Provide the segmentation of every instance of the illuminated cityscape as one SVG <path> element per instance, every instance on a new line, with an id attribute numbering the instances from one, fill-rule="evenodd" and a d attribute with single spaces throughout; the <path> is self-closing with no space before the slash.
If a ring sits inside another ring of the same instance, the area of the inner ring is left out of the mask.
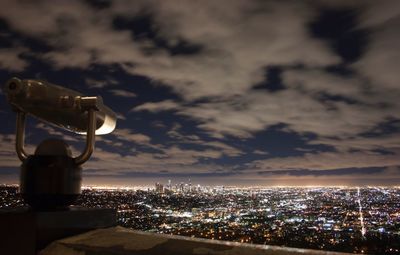
<path id="1" fill-rule="evenodd" d="M 163 0 L 58 0 L 23 1 L 1 0 L 0 17 L 0 207 L 0 226 L 4 233 L 0 241 L 9 244 L 11 252 L 0 248 L 1 254 L 28 254 L 13 252 L 15 248 L 26 247 L 36 254 L 44 247 L 77 235 L 118 225 L 115 229 L 146 231 L 142 237 L 164 234 L 163 238 L 190 240 L 201 237 L 199 243 L 221 243 L 208 240 L 226 240 L 232 253 L 243 254 L 234 248 L 255 246 L 267 254 L 280 246 L 304 249 L 304 254 L 331 251 L 365 254 L 400 254 L 400 0 L 314 1 L 209 0 L 195 1 Z M 209 253 L 205 246 L 194 245 L 185 253 L 174 239 L 165 243 L 173 247 L 171 255 Z M 138 251 L 144 243 L 156 251 L 165 251 L 163 241 L 142 242 L 137 239 L 128 246 Z M 111 252 L 116 253 L 123 239 L 105 237 L 96 239 L 102 248 L 109 239 Z M 229 251 L 212 249 L 217 254 L 228 255 Z"/>
<path id="2" fill-rule="evenodd" d="M 125 227 L 152 232 L 246 243 L 276 245 L 302 248 L 373 254 L 400 254 L 400 188 L 376 187 L 362 187 L 358 188 L 342 187 L 279 187 L 267 188 L 255 187 L 245 188 L 217 186 L 213 187 L 192 185 L 190 181 L 186 183 L 174 183 L 169 180 L 167 184 L 157 183 L 152 187 L 142 188 L 85 187 L 78 203 L 80 206 L 100 208 L 114 208 L 118 210 L 118 223 Z M 0 208 L 14 207 L 24 205 L 18 195 L 16 186 L 0 186 Z"/>

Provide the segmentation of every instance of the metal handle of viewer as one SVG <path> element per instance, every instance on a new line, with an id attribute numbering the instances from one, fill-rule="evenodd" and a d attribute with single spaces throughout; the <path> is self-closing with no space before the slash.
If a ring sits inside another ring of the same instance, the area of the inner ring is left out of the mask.
<path id="1" fill-rule="evenodd" d="M 89 159 L 92 154 L 94 150 L 95 139 L 96 123 L 96 112 L 97 110 L 95 106 L 87 108 L 88 116 L 88 122 L 86 140 L 86 145 L 84 151 L 79 156 L 74 159 L 76 164 L 80 165 L 84 163 Z M 26 113 L 18 110 L 17 112 L 16 129 L 16 151 L 18 156 L 21 161 L 25 161 L 28 157 L 28 155 L 25 150 L 24 147 L 25 122 L 26 118 Z"/>
<path id="2" fill-rule="evenodd" d="M 89 159 L 92 154 L 94 150 L 95 139 L 96 123 L 96 109 L 92 108 L 88 110 L 88 122 L 86 138 L 86 145 L 84 150 L 81 155 L 75 158 L 75 162 L 78 166 L 84 163 Z"/>
<path id="3" fill-rule="evenodd" d="M 24 141 L 25 125 L 26 113 L 21 111 L 17 111 L 16 130 L 16 152 L 18 156 L 18 158 L 22 161 L 24 161 L 28 156 L 24 148 Z"/>

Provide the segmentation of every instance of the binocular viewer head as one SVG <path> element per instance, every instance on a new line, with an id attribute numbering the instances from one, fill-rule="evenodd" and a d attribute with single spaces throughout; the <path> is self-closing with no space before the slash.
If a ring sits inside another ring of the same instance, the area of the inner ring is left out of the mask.
<path id="1" fill-rule="evenodd" d="M 81 93 L 44 81 L 28 79 L 29 80 L 21 80 L 17 78 L 12 78 L 5 83 L 4 90 L 9 102 L 15 110 L 24 112 L 33 116 L 41 120 L 52 124 L 67 130 L 80 134 L 85 134 L 87 130 L 88 115 L 87 111 L 88 107 L 92 107 L 96 109 L 96 135 L 108 134 L 114 130 L 116 125 L 116 115 L 111 109 L 104 105 L 101 97 L 84 97 Z"/>

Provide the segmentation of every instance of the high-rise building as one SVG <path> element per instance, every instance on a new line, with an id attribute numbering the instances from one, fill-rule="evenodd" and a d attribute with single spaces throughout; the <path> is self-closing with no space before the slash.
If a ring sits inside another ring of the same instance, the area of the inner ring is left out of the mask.
<path id="1" fill-rule="evenodd" d="M 163 193 L 164 191 L 164 189 L 163 185 L 157 182 L 156 184 L 155 182 L 155 191 L 158 193 Z"/>

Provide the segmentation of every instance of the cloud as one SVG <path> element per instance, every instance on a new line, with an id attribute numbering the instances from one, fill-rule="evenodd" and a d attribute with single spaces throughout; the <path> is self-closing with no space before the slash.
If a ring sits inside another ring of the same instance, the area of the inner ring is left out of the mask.
<path id="1" fill-rule="evenodd" d="M 49 135 L 54 136 L 55 136 L 64 140 L 67 141 L 77 142 L 78 140 L 78 139 L 61 131 L 59 131 L 48 125 L 44 123 L 40 122 L 41 123 L 36 124 L 35 128 L 42 130 L 48 133 Z"/>
<path id="2" fill-rule="evenodd" d="M 9 167 L 16 167 L 21 165 L 21 162 L 18 157 L 15 150 L 15 135 L 13 134 L 0 134 L 0 142 L 1 146 L 0 153 L 0 168 Z M 29 154 L 33 154 L 34 148 L 34 146 L 30 144 L 25 144 L 25 151 Z"/>
<path id="3" fill-rule="evenodd" d="M 121 89 L 114 89 L 109 91 L 111 92 L 111 93 L 116 96 L 121 97 L 133 98 L 137 96 L 135 93 L 125 90 Z"/>
<path id="4" fill-rule="evenodd" d="M 400 14 L 400 3 L 396 0 L 385 0 L 378 4 L 374 0 L 366 1 L 362 4 L 366 6 L 360 14 L 361 17 L 359 18 L 360 22 L 360 26 L 365 27 L 370 27 L 379 26 L 383 25 L 391 20 L 398 18 Z M 348 0 L 344 2 L 349 2 Z"/>
<path id="5" fill-rule="evenodd" d="M 282 77 L 283 83 L 289 88 L 302 91 L 310 96 L 317 96 L 321 93 L 333 96 L 341 96 L 349 100 L 362 100 L 362 93 L 367 90 L 367 87 L 363 84 L 361 80 L 354 77 L 345 77 L 331 74 L 320 69 L 284 70 Z"/>
<path id="6" fill-rule="evenodd" d="M 319 138 L 315 140 L 310 142 L 310 144 L 322 144 L 334 146 L 336 150 L 344 152 L 349 151 L 355 150 L 362 151 L 373 151 L 380 150 L 388 152 L 395 152 L 400 150 L 400 134 L 396 133 L 397 134 L 389 134 L 379 135 L 371 137 L 365 136 L 358 136 L 342 138 L 329 138 L 327 137 L 323 138 Z"/>
<path id="7" fill-rule="evenodd" d="M 181 124 L 175 124 L 168 133 L 168 134 L 180 141 L 177 142 L 161 144 L 152 143 L 151 138 L 143 134 L 137 133 L 129 129 L 116 129 L 113 134 L 122 143 L 118 145 L 113 141 L 104 137 L 100 140 L 112 145 L 114 149 L 108 150 L 96 147 L 96 151 L 93 155 L 93 160 L 88 162 L 87 167 L 89 169 L 96 170 L 96 174 L 100 172 L 108 173 L 114 175 L 122 175 L 129 172 L 136 172 L 140 173 L 144 171 L 150 175 L 159 173 L 161 171 L 166 172 L 170 175 L 187 173 L 185 174 L 209 174 L 214 172 L 218 169 L 228 173 L 228 168 L 222 169 L 221 166 L 208 162 L 203 162 L 203 160 L 217 159 L 226 156 L 234 157 L 244 154 L 241 150 L 218 141 L 205 141 L 198 137 L 188 136 L 181 134 Z M 115 147 L 134 148 L 136 149 L 126 150 L 122 154 L 115 151 Z M 152 153 L 147 151 L 148 147 L 152 149 Z M 195 145 L 198 147 L 186 147 L 189 145 Z M 135 147 L 135 145 L 139 145 L 144 147 Z M 185 145 L 182 149 L 179 145 Z"/>
<path id="8" fill-rule="evenodd" d="M 142 144 L 147 144 L 150 142 L 151 138 L 148 136 L 143 134 L 137 133 L 132 133 L 132 131 L 128 129 L 115 129 L 112 134 L 118 138 L 118 139 L 130 142 Z"/>
<path id="9" fill-rule="evenodd" d="M 112 29 L 112 13 L 101 12 L 97 11 L 82 1 L 61 1 L 54 5 L 51 1 L 43 1 L 36 3 L 8 1 L 3 1 L 3 7 L 0 11 L 0 16 L 4 18 L 11 28 L 21 33 L 38 40 L 53 48 L 53 50 L 35 55 L 39 58 L 51 62 L 54 67 L 62 68 L 67 67 L 74 67 L 87 68 L 93 63 L 99 63 L 110 64 L 117 63 L 132 62 L 136 55 L 141 55 L 138 48 L 132 42 L 129 32 L 118 32 Z M 23 19 L 17 18 L 23 16 Z"/>
<path id="10" fill-rule="evenodd" d="M 101 80 L 90 78 L 86 78 L 85 81 L 86 85 L 90 88 L 103 88 L 108 86 L 112 86 L 118 84 L 118 83 L 115 79 L 108 77 L 110 78 L 104 79 L 106 80 Z"/>
<path id="11" fill-rule="evenodd" d="M 397 15 L 390 18 L 382 23 L 375 25 L 372 34 L 370 43 L 364 57 L 354 64 L 354 66 L 359 72 L 370 80 L 374 85 L 386 90 L 399 94 L 399 85 L 400 75 L 397 68 L 399 62 L 400 52 L 397 47 L 400 42 L 400 36 L 397 31 L 400 24 L 400 7 L 392 9 L 397 10 Z M 398 2 L 395 3 L 398 7 Z"/>
<path id="12" fill-rule="evenodd" d="M 155 102 L 150 102 L 142 104 L 133 108 L 132 111 L 142 111 L 157 112 L 164 111 L 175 110 L 179 108 L 179 104 L 171 100 L 163 100 L 165 101 Z"/>
<path id="13" fill-rule="evenodd" d="M 158 173 L 161 171 L 167 171 L 171 174 L 178 173 L 208 173 L 213 169 L 219 168 L 218 166 L 210 164 L 204 164 L 200 163 L 200 159 L 214 159 L 218 158 L 223 154 L 217 150 L 200 150 L 182 149 L 176 146 L 172 146 L 162 149 L 161 153 L 151 153 L 145 152 L 131 153 L 125 156 L 114 152 L 106 151 L 97 147 L 91 161 L 84 165 L 88 169 L 93 169 L 106 172 L 105 173 L 121 175 L 127 172 L 141 172 L 145 171 L 149 173 Z"/>
<path id="14" fill-rule="evenodd" d="M 262 68 L 268 65 L 283 65 L 296 63 L 314 66 L 322 66 L 338 63 L 339 58 L 332 53 L 324 43 L 309 36 L 306 25 L 313 17 L 313 9 L 303 3 L 289 2 L 284 5 L 274 2 L 240 1 L 230 1 L 227 13 L 227 2 L 202 1 L 202 3 L 168 1 L 138 1 L 133 4 L 117 1 L 108 9 L 97 11 L 80 2 L 61 2 L 57 5 L 49 4 L 44 1 L 34 5 L 26 2 L 7 1 L 0 15 L 5 18 L 14 29 L 41 40 L 52 46 L 54 50 L 38 56 L 50 61 L 58 67 L 76 67 L 87 68 L 91 63 L 104 64 L 121 63 L 129 73 L 144 75 L 169 85 L 178 93 L 189 99 L 201 97 L 244 92 L 254 83 L 262 79 Z M 113 30 L 113 20 L 115 16 L 132 17 L 144 8 L 154 17 L 154 24 L 158 29 L 159 36 L 172 45 L 182 38 L 194 44 L 202 45 L 205 49 L 201 54 L 185 56 L 172 56 L 165 50 L 154 51 L 150 59 L 142 50 L 151 40 L 133 41 L 129 30 Z M 200 8 L 204 11 L 192 13 L 192 10 Z M 17 19 L 17 15 L 24 15 L 24 20 Z"/>
<path id="15" fill-rule="evenodd" d="M 263 175 L 278 175 L 301 176 L 332 176 L 355 175 L 363 175 L 378 174 L 384 171 L 386 169 L 378 167 L 374 167 L 376 168 L 367 168 L 369 169 L 361 168 L 336 169 L 330 170 L 310 170 L 306 169 L 292 170 L 267 171 L 262 171 L 258 172 L 258 174 Z M 400 175 L 400 172 L 396 173 Z"/>
<path id="16" fill-rule="evenodd" d="M 219 137 L 226 135 L 232 135 L 237 137 L 246 138 L 251 137 L 257 132 L 280 123 L 284 123 L 288 125 L 288 129 L 302 134 L 307 133 L 312 133 L 322 136 L 337 136 L 341 137 L 354 135 L 370 129 L 379 123 L 383 122 L 386 118 L 391 116 L 389 109 L 387 114 L 382 110 L 374 106 L 352 105 L 338 101 L 333 101 L 327 104 L 303 92 L 294 90 L 286 90 L 272 94 L 267 92 L 249 92 L 244 96 L 236 97 L 224 100 L 204 103 L 199 104 L 194 107 L 183 107 L 176 113 L 200 121 L 199 127 L 208 131 L 212 135 Z M 368 114 L 364 114 L 367 109 Z"/>
<path id="17" fill-rule="evenodd" d="M 207 148 L 212 148 L 218 150 L 222 152 L 221 156 L 223 155 L 222 154 L 230 157 L 234 157 L 239 156 L 245 154 L 242 150 L 239 149 L 229 145 L 223 142 L 214 140 L 215 141 L 206 141 L 200 138 L 199 136 L 190 134 L 191 135 L 185 135 L 180 132 L 180 130 L 182 127 L 179 123 L 175 123 L 171 129 L 167 132 L 168 136 L 178 141 L 174 142 L 177 144 L 195 145 L 200 146 Z"/>
<path id="18" fill-rule="evenodd" d="M 254 150 L 253 153 L 259 155 L 268 155 L 269 153 L 264 151 L 258 150 Z"/>
<path id="19" fill-rule="evenodd" d="M 117 114 L 117 119 L 124 120 L 126 120 L 126 118 L 123 114 L 119 113 L 115 113 Z"/>
<path id="20" fill-rule="evenodd" d="M 360 168 L 383 167 L 399 166 L 400 164 L 399 150 L 395 154 L 383 155 L 381 153 L 365 152 L 323 152 L 311 154 L 310 152 L 302 156 L 297 156 L 276 158 L 254 161 L 249 166 L 250 170 L 252 168 L 262 170 L 269 170 L 280 171 L 305 169 L 312 170 L 330 170 L 337 169 Z"/>
<path id="21" fill-rule="evenodd" d="M 150 5 L 151 10 L 154 15 L 155 23 L 159 29 L 161 36 L 172 41 L 183 38 L 190 42 L 201 45 L 205 48 L 201 53 L 188 56 L 170 56 L 162 51 L 153 54 L 151 60 L 140 63 L 126 70 L 139 74 L 145 75 L 169 85 L 178 93 L 188 100 L 204 97 L 217 96 L 230 96 L 244 93 L 254 84 L 263 79 L 263 67 L 270 65 L 284 65 L 303 64 L 309 66 L 324 66 L 340 62 L 324 43 L 309 36 L 306 25 L 313 17 L 312 9 L 308 8 L 306 4 L 291 2 L 282 5 L 275 2 L 235 1 L 229 1 L 229 8 L 225 2 L 202 1 L 202 4 L 190 2 L 176 4 L 176 2 L 160 2 L 156 5 Z M 200 9 L 204 11 L 194 13 L 190 10 Z"/>
<path id="22" fill-rule="evenodd" d="M 174 123 L 171 129 L 167 132 L 168 136 L 174 139 L 185 142 L 192 141 L 196 141 L 200 140 L 199 136 L 195 135 L 184 135 L 180 133 L 180 129 L 182 128 L 182 125 L 178 123 Z"/>
<path id="23" fill-rule="evenodd" d="M 28 49 L 24 47 L 16 47 L 12 48 L 4 48 L 0 49 L 0 68 L 5 69 L 12 71 L 21 71 L 25 69 L 29 64 L 25 59 L 21 58 L 21 54 L 25 53 L 29 50 Z"/>
<path id="24" fill-rule="evenodd" d="M 126 129 L 115 130 L 116 140 L 102 138 L 117 147 L 131 143 L 155 149 L 160 153 L 152 154 L 140 151 L 125 156 L 99 149 L 96 162 L 89 163 L 93 169 L 146 169 L 146 163 L 151 170 L 188 171 L 192 168 L 209 173 L 222 166 L 201 164 L 201 158 L 218 159 L 225 155 L 233 157 L 244 155 L 243 151 L 224 142 L 233 137 L 243 142 L 278 124 L 285 124 L 286 130 L 300 137 L 311 134 L 313 138 L 306 145 L 326 145 L 332 148 L 332 152 L 316 152 L 294 157 L 272 158 L 248 163 L 250 173 L 254 168 L 284 170 L 290 169 L 329 170 L 336 168 L 398 166 L 398 135 L 379 135 L 368 137 L 362 135 L 390 119 L 400 119 L 400 98 L 398 63 L 400 58 L 398 29 L 400 22 L 399 1 L 365 1 L 361 2 L 335 1 L 304 2 L 294 1 L 251 1 L 247 0 L 211 1 L 114 1 L 108 9 L 96 10 L 83 2 L 60 1 L 56 4 L 45 1 L 35 2 L 3 1 L 0 15 L 13 30 L 50 46 L 48 51 L 30 53 L 36 58 L 50 63 L 56 68 L 77 68 L 86 69 L 93 65 L 119 65 L 127 74 L 144 76 L 151 80 L 154 86 L 168 87 L 181 98 L 179 102 L 169 99 L 144 103 L 133 108 L 131 114 L 142 112 L 159 113 L 166 110 L 182 118 L 194 120 L 198 128 L 208 134 L 208 139 L 202 139 L 196 134 L 186 134 L 178 126 L 166 132 L 175 142 L 175 146 L 153 144 L 151 136 Z M 312 36 L 308 24 L 316 21 L 321 8 L 352 8 L 359 13 L 357 26 L 351 29 L 363 28 L 369 31 L 367 47 L 359 59 L 351 64 L 346 64 L 328 43 Z M 21 72 L 30 65 L 21 55 L 30 50 L 26 45 L 0 50 L 0 68 Z M 108 91 L 117 96 L 133 98 L 136 94 L 126 91 L 114 77 L 108 77 L 103 80 L 88 78 L 85 83 L 92 88 L 114 87 Z M 270 67 L 278 67 L 283 89 L 275 92 L 264 89 L 255 90 L 254 86 L 271 78 L 272 74 L 265 72 Z M 148 17 L 150 34 L 140 33 L 131 27 L 116 27 L 116 19 L 124 19 L 130 24 L 136 17 Z M 201 146 L 204 150 L 185 150 L 179 147 L 184 144 Z M 197 49 L 189 52 L 183 50 L 185 44 Z M 254 154 L 270 156 L 261 151 L 252 150 Z M 375 151 L 384 150 L 386 154 Z"/>

